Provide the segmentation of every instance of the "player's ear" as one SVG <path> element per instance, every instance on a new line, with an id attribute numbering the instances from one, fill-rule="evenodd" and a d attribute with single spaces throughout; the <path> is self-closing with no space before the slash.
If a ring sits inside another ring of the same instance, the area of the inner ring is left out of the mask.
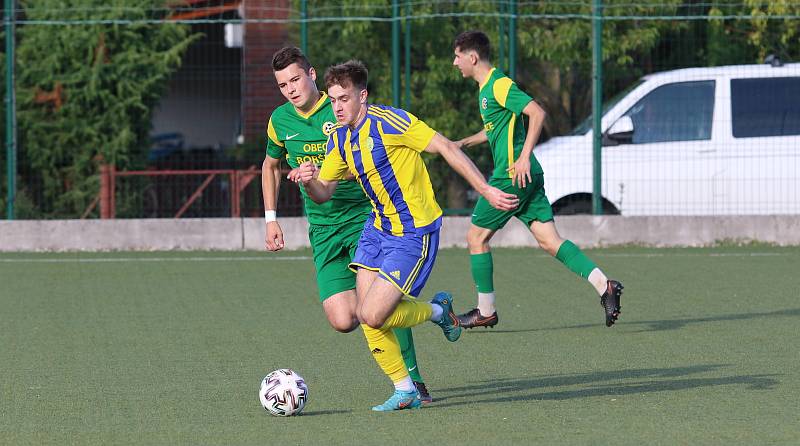
<path id="1" fill-rule="evenodd" d="M 359 96 L 359 100 L 361 104 L 366 104 L 368 96 L 368 90 L 366 89 L 364 89 L 360 91 Z"/>
<path id="2" fill-rule="evenodd" d="M 312 80 L 316 81 L 317 77 L 316 71 L 313 67 L 309 67 L 308 72 L 308 73 Z"/>
<path id="3" fill-rule="evenodd" d="M 477 65 L 477 64 L 479 60 L 477 53 L 474 51 L 470 51 L 469 58 L 470 56 L 470 61 L 472 65 Z"/>

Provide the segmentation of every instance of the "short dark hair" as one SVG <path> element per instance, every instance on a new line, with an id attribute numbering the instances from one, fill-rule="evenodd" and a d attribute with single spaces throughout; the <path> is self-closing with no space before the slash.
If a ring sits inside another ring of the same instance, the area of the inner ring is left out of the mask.
<path id="1" fill-rule="evenodd" d="M 464 51 L 473 50 L 476 52 L 480 59 L 488 62 L 491 57 L 491 45 L 488 36 L 483 32 L 475 30 L 463 32 L 457 36 L 454 42 L 454 48 L 464 52 Z"/>
<path id="2" fill-rule="evenodd" d="M 360 60 L 351 60 L 344 63 L 329 67 L 326 71 L 324 77 L 326 88 L 329 88 L 334 85 L 339 85 L 344 88 L 346 88 L 352 85 L 356 87 L 360 90 L 366 89 L 368 81 L 368 71 L 365 65 Z"/>
<path id="3" fill-rule="evenodd" d="M 275 72 L 282 70 L 295 63 L 307 73 L 308 73 L 311 66 L 310 62 L 299 48 L 295 47 L 284 47 L 279 50 L 273 55 L 272 62 L 272 67 Z"/>

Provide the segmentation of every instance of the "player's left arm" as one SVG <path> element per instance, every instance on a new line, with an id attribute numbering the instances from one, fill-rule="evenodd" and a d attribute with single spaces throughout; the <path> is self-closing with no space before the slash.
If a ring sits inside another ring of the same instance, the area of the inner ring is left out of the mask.
<path id="1" fill-rule="evenodd" d="M 463 152 L 457 143 L 450 140 L 438 133 L 436 133 L 425 148 L 426 152 L 440 154 L 450 166 L 458 173 L 469 182 L 472 187 L 488 200 L 490 204 L 497 209 L 506 211 L 515 209 L 518 205 L 518 199 L 515 195 L 506 193 L 489 185 L 477 167 Z"/>
<path id="2" fill-rule="evenodd" d="M 526 188 L 526 183 L 530 183 L 532 179 L 530 172 L 530 156 L 539 137 L 542 129 L 546 113 L 535 101 L 530 100 L 521 112 L 528 117 L 529 123 L 527 130 L 526 137 L 520 155 L 513 165 L 509 167 L 508 171 L 513 172 L 512 185 L 516 184 L 521 188 Z"/>

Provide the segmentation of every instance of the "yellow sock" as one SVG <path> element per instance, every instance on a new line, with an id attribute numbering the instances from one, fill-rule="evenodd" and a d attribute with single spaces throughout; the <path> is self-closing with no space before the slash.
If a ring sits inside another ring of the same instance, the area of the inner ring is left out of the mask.
<path id="1" fill-rule="evenodd" d="M 361 326 L 373 357 L 384 372 L 395 384 L 409 376 L 403 359 L 398 341 L 391 329 L 382 328 L 380 329 L 374 329 L 363 323 Z"/>
<path id="2" fill-rule="evenodd" d="M 426 302 L 421 302 L 415 299 L 404 298 L 399 303 L 392 314 L 389 316 L 382 327 L 382 329 L 397 328 L 409 328 L 420 324 L 429 320 L 432 314 L 432 308 L 430 303 Z"/>

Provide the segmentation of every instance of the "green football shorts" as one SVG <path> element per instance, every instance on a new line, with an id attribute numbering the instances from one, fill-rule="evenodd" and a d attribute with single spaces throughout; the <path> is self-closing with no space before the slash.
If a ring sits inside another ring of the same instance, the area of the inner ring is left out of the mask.
<path id="1" fill-rule="evenodd" d="M 317 277 L 317 283 L 321 302 L 335 294 L 356 288 L 356 275 L 347 267 L 355 253 L 360 236 L 364 226 L 364 221 L 357 219 L 340 225 L 309 225 L 309 239 L 312 248 Z"/>
<path id="2" fill-rule="evenodd" d="M 510 178 L 499 179 L 491 178 L 489 184 L 507 193 L 516 195 L 519 199 L 519 204 L 517 208 L 511 211 L 503 211 L 493 208 L 483 196 L 479 197 L 473 212 L 471 222 L 476 226 L 487 229 L 496 230 L 503 228 L 512 217 L 516 217 L 529 227 L 533 221 L 547 222 L 553 219 L 552 208 L 545 194 L 543 174 L 532 175 L 532 181 L 523 189 L 512 185 Z"/>

